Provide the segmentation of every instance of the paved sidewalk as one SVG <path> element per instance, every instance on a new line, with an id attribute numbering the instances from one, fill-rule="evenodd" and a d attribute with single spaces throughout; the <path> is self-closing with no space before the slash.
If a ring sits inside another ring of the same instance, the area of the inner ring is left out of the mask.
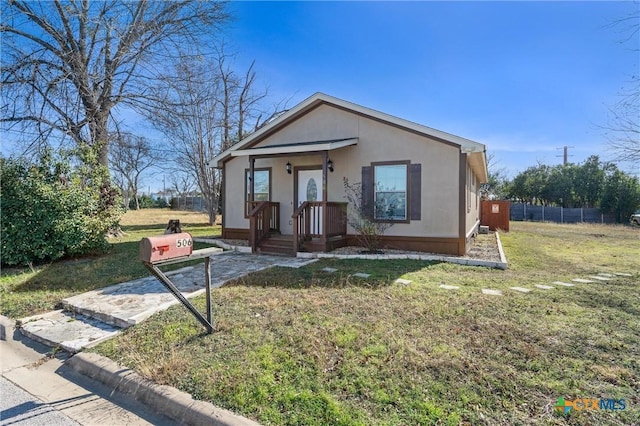
<path id="1" fill-rule="evenodd" d="M 139 426 L 154 425 L 163 426 L 174 425 L 178 423 L 129 398 L 123 398 L 111 389 L 76 372 L 66 364 L 68 354 L 60 353 L 54 357 L 50 355 L 50 348 L 32 341 L 15 330 L 13 321 L 0 315 L 0 342 L 2 386 L 0 388 L 0 425 L 96 425 L 124 425 Z"/>

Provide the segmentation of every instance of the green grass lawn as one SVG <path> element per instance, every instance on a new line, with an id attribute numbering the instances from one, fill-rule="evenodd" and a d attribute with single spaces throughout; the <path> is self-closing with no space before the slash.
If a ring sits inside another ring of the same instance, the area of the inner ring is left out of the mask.
<path id="1" fill-rule="evenodd" d="M 175 386 L 194 396 L 268 424 L 352 425 L 475 424 L 630 425 L 640 421 L 640 230 L 622 226 L 538 224 L 515 222 L 501 238 L 510 265 L 507 271 L 450 264 L 404 260 L 323 260 L 299 269 L 275 268 L 254 274 L 213 291 L 216 332 L 208 336 L 188 311 L 179 305 L 157 315 L 93 349 L 155 381 Z M 40 267 L 35 271 L 6 270 L 2 272 L 2 312 L 15 318 L 51 308 L 68 295 L 147 275 L 137 258 L 137 244 L 141 237 L 161 233 L 167 220 L 174 215 L 195 235 L 209 235 L 220 231 L 206 225 L 206 218 L 196 220 L 170 213 L 145 211 L 142 215 L 129 212 L 122 222 L 128 236 L 113 242 L 111 254 L 97 258 L 75 260 Z M 554 412 L 557 398 L 624 398 L 625 411 L 573 411 L 566 417 Z M 603 272 L 630 272 L 631 277 L 544 291 L 533 286 Z M 503 290 L 503 297 L 482 295 L 482 287 Z M 535 289 L 527 295 L 509 290 L 513 285 Z M 460 290 L 440 290 L 439 284 L 458 285 Z M 363 280 L 350 275 L 359 271 L 372 274 Z M 195 305 L 203 312 L 205 299 L 196 297 Z M 332 275 L 320 270 L 327 266 L 339 269 Z M 393 283 L 400 277 L 413 281 L 407 285 Z"/>
<path id="2" fill-rule="evenodd" d="M 347 425 L 396 424 L 639 424 L 640 414 L 640 232 L 629 227 L 512 223 L 512 232 L 501 236 L 510 266 L 508 271 L 406 260 L 393 261 L 323 260 L 298 270 L 276 268 L 251 275 L 214 291 L 217 332 L 208 336 L 184 308 L 176 306 L 94 349 L 156 381 L 175 386 L 195 396 L 268 424 L 343 424 Z M 626 411 L 574 411 L 565 417 L 554 412 L 557 398 L 624 398 Z M 601 272 L 629 272 L 634 275 L 610 281 L 522 294 L 508 289 L 513 286 L 529 287 Z M 481 295 L 482 287 L 503 290 L 503 297 Z M 440 290 L 439 284 L 459 285 L 459 291 Z M 349 275 L 360 271 L 373 274 L 362 280 Z M 398 276 L 413 281 L 408 285 L 393 284 Z M 332 275 L 320 270 L 327 265 L 340 270 Z M 204 298 L 195 301 L 204 310 Z"/>
<path id="3" fill-rule="evenodd" d="M 185 211 L 174 211 L 167 209 L 146 209 L 138 211 L 128 211 L 121 220 L 122 230 L 127 234 L 123 237 L 110 239 L 110 250 L 106 255 L 68 260 L 36 266 L 32 268 L 13 268 L 3 269 L 0 278 L 0 313 L 11 318 L 20 318 L 52 310 L 59 308 L 64 298 L 87 291 L 150 275 L 148 271 L 138 260 L 139 241 L 144 237 L 162 234 L 169 219 L 180 219 L 184 231 L 196 236 L 220 234 L 220 226 L 208 226 L 208 217 L 203 214 Z M 166 267 L 162 269 L 174 269 L 186 265 L 182 264 Z"/>

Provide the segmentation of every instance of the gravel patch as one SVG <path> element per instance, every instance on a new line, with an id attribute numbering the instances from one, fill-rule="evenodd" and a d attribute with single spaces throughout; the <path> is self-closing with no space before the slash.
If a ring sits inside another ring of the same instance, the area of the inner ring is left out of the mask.
<path id="1" fill-rule="evenodd" d="M 496 236 L 494 231 L 487 234 L 480 234 L 473 239 L 471 247 L 466 256 L 461 256 L 458 258 L 497 262 L 501 262 Z M 335 249 L 331 254 L 344 255 L 354 255 L 365 254 L 366 250 L 364 247 L 352 246 Z M 441 256 L 441 254 L 412 251 L 408 251 L 393 249 L 385 249 L 380 250 L 385 254 L 397 254 L 432 255 Z"/>

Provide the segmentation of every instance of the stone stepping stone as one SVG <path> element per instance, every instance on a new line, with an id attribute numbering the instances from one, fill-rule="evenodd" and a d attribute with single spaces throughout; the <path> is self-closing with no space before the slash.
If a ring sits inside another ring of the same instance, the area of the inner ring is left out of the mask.
<path id="1" fill-rule="evenodd" d="M 553 289 L 554 289 L 554 287 L 546 285 L 536 284 L 534 286 L 540 289 L 546 290 Z"/>
<path id="2" fill-rule="evenodd" d="M 410 284 L 412 281 L 410 280 L 399 278 L 395 280 L 395 283 L 406 285 Z"/>
<path id="3" fill-rule="evenodd" d="M 336 272 L 339 269 L 328 267 L 326 267 L 322 269 L 323 272 L 332 273 Z"/>
<path id="4" fill-rule="evenodd" d="M 528 293 L 531 292 L 531 289 L 520 287 L 510 287 L 510 289 L 516 291 L 524 293 Z"/>
<path id="5" fill-rule="evenodd" d="M 455 290 L 459 289 L 459 286 L 450 285 L 442 284 L 439 287 L 443 289 L 450 290 Z M 485 294 L 487 294 L 486 292 Z"/>
<path id="6" fill-rule="evenodd" d="M 559 281 L 554 281 L 553 284 L 567 287 L 571 287 L 575 286 L 575 284 L 567 283 Z"/>
<path id="7" fill-rule="evenodd" d="M 629 273 L 624 273 L 616 272 L 614 274 L 617 276 L 631 277 L 633 275 Z"/>
<path id="8" fill-rule="evenodd" d="M 595 281 L 587 279 L 577 278 L 575 278 L 570 281 L 581 283 L 594 283 Z"/>
<path id="9" fill-rule="evenodd" d="M 121 329 L 89 317 L 60 310 L 22 319 L 20 331 L 25 336 L 51 347 L 59 346 L 70 353 L 80 352 L 84 348 L 91 347 L 120 333 Z"/>
<path id="10" fill-rule="evenodd" d="M 611 278 L 600 276 L 589 276 L 589 278 L 592 278 L 601 281 L 607 281 L 611 280 Z"/>
<path id="11" fill-rule="evenodd" d="M 298 269 L 309 264 L 310 264 L 320 260 L 318 259 L 308 259 L 310 260 L 296 258 L 291 261 L 281 263 L 277 263 L 273 265 L 275 266 L 289 268 Z"/>
<path id="12" fill-rule="evenodd" d="M 486 295 L 489 295 L 502 296 L 502 291 L 498 290 L 488 289 L 482 289 L 482 293 Z"/>
<path id="13" fill-rule="evenodd" d="M 598 276 L 607 277 L 611 278 L 615 276 L 614 275 L 609 273 L 598 273 Z"/>
<path id="14" fill-rule="evenodd" d="M 357 273 L 353 274 L 353 276 L 361 278 L 367 278 L 371 276 L 371 274 L 363 273 Z"/>

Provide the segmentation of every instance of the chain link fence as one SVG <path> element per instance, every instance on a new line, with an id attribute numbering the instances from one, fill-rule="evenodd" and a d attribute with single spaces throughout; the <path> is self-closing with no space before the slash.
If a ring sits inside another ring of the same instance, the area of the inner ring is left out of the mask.
<path id="1" fill-rule="evenodd" d="M 203 197 L 185 196 L 180 197 L 175 197 L 171 198 L 170 204 L 172 210 L 184 210 L 202 212 L 207 212 L 207 209 L 205 201 Z"/>
<path id="2" fill-rule="evenodd" d="M 511 203 L 510 210 L 510 220 L 517 221 L 542 221 L 562 223 L 579 223 L 583 222 L 592 223 L 616 223 L 615 214 L 604 214 L 597 208 L 574 208 L 552 207 L 526 204 L 522 203 Z"/>

